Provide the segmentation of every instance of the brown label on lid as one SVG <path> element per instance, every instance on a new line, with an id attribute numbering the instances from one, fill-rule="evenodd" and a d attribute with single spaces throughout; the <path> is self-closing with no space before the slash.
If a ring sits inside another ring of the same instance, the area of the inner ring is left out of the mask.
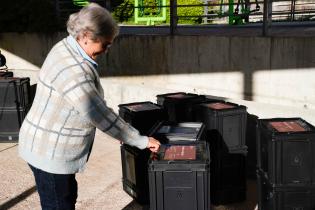
<path id="1" fill-rule="evenodd" d="M 164 160 L 195 160 L 196 158 L 196 146 L 186 146 L 188 145 L 182 146 L 175 145 L 168 147 L 165 151 Z"/>
<path id="2" fill-rule="evenodd" d="M 127 106 L 125 107 L 132 111 L 140 111 L 153 110 L 159 108 L 159 107 L 153 104 L 149 104 L 150 103 L 146 104 L 136 104 Z"/>
<path id="3" fill-rule="evenodd" d="M 233 108 L 236 107 L 230 104 L 218 102 L 215 103 L 213 103 L 207 104 L 207 108 L 208 106 L 209 108 L 218 110 L 227 109 Z"/>
<path id="4" fill-rule="evenodd" d="M 10 81 L 14 80 L 18 80 L 23 79 L 25 78 L 15 77 L 0 77 L 0 80 L 7 80 L 5 81 L 12 80 Z"/>
<path id="5" fill-rule="evenodd" d="M 187 95 L 183 93 L 179 93 L 177 94 L 167 95 L 167 97 L 172 98 L 179 99 L 187 97 Z"/>
<path id="6" fill-rule="evenodd" d="M 297 121 L 290 121 L 280 122 L 274 121 L 276 122 L 270 122 L 269 124 L 275 129 L 279 132 L 297 132 L 306 131 L 306 129 Z"/>

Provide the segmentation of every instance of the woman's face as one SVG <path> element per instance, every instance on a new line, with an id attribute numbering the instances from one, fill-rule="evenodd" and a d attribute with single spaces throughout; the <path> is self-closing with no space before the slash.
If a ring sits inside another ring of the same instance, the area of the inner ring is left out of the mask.
<path id="1" fill-rule="evenodd" d="M 106 53 L 113 42 L 114 38 L 99 38 L 95 40 L 90 37 L 92 37 L 89 33 L 85 33 L 84 35 L 76 39 L 82 48 L 87 54 L 89 56 L 94 60 L 96 60 L 97 56 L 103 53 Z"/>

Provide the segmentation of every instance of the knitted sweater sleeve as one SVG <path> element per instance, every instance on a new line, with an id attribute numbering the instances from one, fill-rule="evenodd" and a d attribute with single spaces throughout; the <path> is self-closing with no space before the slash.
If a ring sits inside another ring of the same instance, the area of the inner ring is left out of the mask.
<path id="1" fill-rule="evenodd" d="M 107 106 L 105 101 L 96 88 L 96 79 L 92 72 L 93 71 L 89 65 L 83 62 L 63 73 L 59 74 L 58 79 L 55 79 L 52 85 L 63 98 L 80 113 L 80 115 L 86 119 L 96 127 L 102 131 L 119 140 L 121 140 L 125 143 L 142 149 L 146 148 L 148 141 L 148 137 L 140 135 L 138 131 L 127 123 L 115 113 L 112 109 Z"/>

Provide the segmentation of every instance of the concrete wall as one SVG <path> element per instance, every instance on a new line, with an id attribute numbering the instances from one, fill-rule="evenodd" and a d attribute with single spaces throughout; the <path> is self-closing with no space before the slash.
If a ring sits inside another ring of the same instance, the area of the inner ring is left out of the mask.
<path id="1" fill-rule="evenodd" d="M 252 100 L 262 102 L 280 104 L 301 107 L 315 108 L 315 88 L 313 80 L 315 76 L 314 50 L 315 44 L 315 38 L 290 38 L 234 37 L 188 36 L 126 36 L 117 40 L 114 47 L 108 55 L 105 63 L 106 69 L 103 73 L 109 76 L 124 76 L 137 75 L 146 76 L 136 82 L 153 85 L 157 83 L 167 87 L 186 87 L 197 92 L 206 93 L 232 98 Z"/>
<path id="2" fill-rule="evenodd" d="M 261 117 L 300 116 L 315 123 L 315 38 L 255 37 L 240 37 L 192 36 L 168 36 L 164 35 L 156 36 L 143 35 L 133 36 L 124 35 L 117 38 L 109 53 L 100 58 L 99 66 L 106 95 L 109 104 L 115 106 L 120 103 L 124 103 L 134 101 L 155 100 L 155 94 L 174 91 L 184 91 L 223 97 L 233 101 L 248 105 L 250 110 Z M 66 35 L 64 34 L 41 35 L 35 34 L 26 34 L 6 33 L 0 35 L 0 49 L 7 58 L 7 65 L 20 75 L 25 76 L 31 76 L 35 83 L 37 72 L 52 45 Z"/>

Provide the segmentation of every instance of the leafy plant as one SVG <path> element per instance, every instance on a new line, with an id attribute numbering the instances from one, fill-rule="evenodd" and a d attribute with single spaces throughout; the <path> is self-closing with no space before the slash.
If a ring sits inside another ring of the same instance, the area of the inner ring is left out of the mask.
<path id="1" fill-rule="evenodd" d="M 124 22 L 129 20 L 133 17 L 134 13 L 134 0 L 124 0 L 122 3 L 115 8 L 112 14 L 113 14 L 114 18 L 120 22 Z"/>
<path id="2" fill-rule="evenodd" d="M 177 9 L 177 15 L 180 16 L 195 16 L 193 17 L 183 17 L 179 18 L 178 23 L 183 24 L 193 24 L 200 23 L 201 21 L 201 17 L 197 17 L 203 15 L 204 7 L 202 6 L 188 6 L 191 5 L 199 5 L 204 3 L 200 0 L 177 0 L 177 5 L 179 5 Z M 125 22 L 133 20 L 134 12 L 134 0 L 124 0 L 122 3 L 115 8 L 113 14 L 116 19 L 120 22 Z M 150 8 L 149 7 L 145 8 L 142 11 L 140 8 L 140 13 L 141 13 L 147 16 L 148 15 L 155 16 L 159 14 L 158 9 L 157 7 L 153 7 L 158 5 L 156 0 L 143 0 L 144 2 L 144 6 L 154 6 Z M 167 8 L 166 12 L 167 14 L 167 18 L 166 23 L 170 23 L 170 8 Z M 170 0 L 166 0 L 168 1 L 166 3 L 168 7 L 170 4 Z M 180 5 L 188 5 L 187 7 L 180 7 Z"/>
<path id="3" fill-rule="evenodd" d="M 199 0 L 177 0 L 177 5 L 180 7 L 177 7 L 177 16 L 183 16 L 179 18 L 178 21 L 179 24 L 192 24 L 201 23 L 202 18 L 201 17 L 197 17 L 203 15 L 204 10 L 203 6 L 189 6 L 192 5 L 198 5 L 203 4 L 203 2 Z M 181 5 L 187 5 L 187 7 L 181 7 Z M 195 16 L 193 17 L 184 17 L 186 16 Z"/>

